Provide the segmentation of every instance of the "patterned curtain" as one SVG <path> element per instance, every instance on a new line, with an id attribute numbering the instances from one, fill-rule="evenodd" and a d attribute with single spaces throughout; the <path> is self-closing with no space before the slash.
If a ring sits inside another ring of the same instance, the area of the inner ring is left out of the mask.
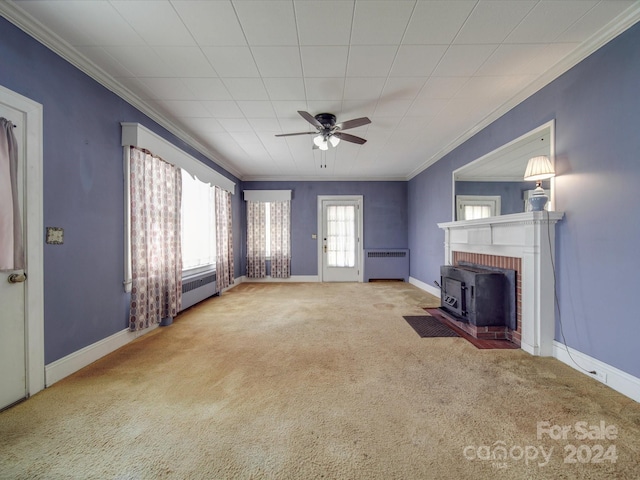
<path id="1" fill-rule="evenodd" d="M 14 126 L 12 122 L 4 118 L 0 118 L 0 270 L 17 270 L 25 268 L 22 234 L 22 217 L 20 212 L 17 186 L 18 172 L 18 159 L 17 142 L 13 132 Z"/>
<path id="2" fill-rule="evenodd" d="M 165 319 L 174 317 L 180 309 L 182 297 L 182 272 L 180 215 L 182 182 L 180 169 L 147 152 L 131 147 L 130 154 L 132 288 L 129 328 L 133 331 L 144 329 Z"/>
<path id="3" fill-rule="evenodd" d="M 270 242 L 271 278 L 290 278 L 290 263 L 291 259 L 290 248 L 290 201 L 285 201 L 271 202 L 270 207 Z"/>
<path id="4" fill-rule="evenodd" d="M 266 208 L 264 202 L 246 201 L 247 213 L 247 278 L 262 278 L 266 276 Z"/>
<path id="5" fill-rule="evenodd" d="M 234 283 L 234 262 L 233 247 L 231 193 L 215 186 L 216 233 L 216 280 L 218 292 L 220 292 Z"/>

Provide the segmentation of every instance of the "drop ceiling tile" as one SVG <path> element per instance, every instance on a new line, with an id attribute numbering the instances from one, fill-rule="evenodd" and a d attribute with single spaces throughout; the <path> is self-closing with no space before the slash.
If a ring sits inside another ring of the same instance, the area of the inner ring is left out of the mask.
<path id="1" fill-rule="evenodd" d="M 214 69 L 220 77 L 258 77 L 259 73 L 252 54 L 248 47 L 203 47 L 202 50 L 205 55 Z"/>
<path id="2" fill-rule="evenodd" d="M 266 47 L 256 46 L 251 49 L 259 71 L 262 77 L 300 77 L 302 74 L 302 67 L 300 59 L 300 51 L 298 47 Z"/>
<path id="3" fill-rule="evenodd" d="M 356 2 L 351 39 L 351 45 L 397 45 L 401 40 L 415 3 L 414 1 L 407 1 L 397 0 L 393 2 L 372 0 L 364 2 Z"/>
<path id="4" fill-rule="evenodd" d="M 618 1 L 612 0 L 607 1 L 602 1 L 561 34 L 555 41 L 566 43 L 581 42 L 586 40 L 597 31 L 620 14 L 626 9 L 636 3 L 632 0 L 622 0 Z"/>
<path id="5" fill-rule="evenodd" d="M 169 100 L 156 100 L 156 102 L 166 108 L 173 115 L 180 117 L 210 117 L 210 114 L 200 101 Z"/>
<path id="6" fill-rule="evenodd" d="M 271 100 L 305 100 L 305 90 L 303 78 L 264 78 L 264 85 Z"/>
<path id="7" fill-rule="evenodd" d="M 253 118 L 272 118 L 275 120 L 276 117 L 275 112 L 270 101 L 238 101 L 237 103 L 239 107 L 242 112 L 248 119 Z"/>
<path id="8" fill-rule="evenodd" d="M 186 86 L 195 96 L 201 100 L 232 100 L 231 96 L 224 85 L 221 79 L 217 78 L 185 78 L 183 80 Z"/>
<path id="9" fill-rule="evenodd" d="M 237 1 L 233 4 L 235 8 L 243 30 L 250 45 L 279 46 L 289 45 L 294 46 L 298 44 L 293 5 L 292 1 L 276 0 L 271 1 L 255 0 L 247 0 L 245 1 Z"/>
<path id="10" fill-rule="evenodd" d="M 342 100 L 344 91 L 344 85 L 345 81 L 343 77 L 337 78 L 305 78 L 306 95 L 308 100 Z"/>
<path id="11" fill-rule="evenodd" d="M 451 45 L 434 72 L 434 76 L 471 76 L 481 66 L 498 46 L 492 44 L 488 45 Z"/>
<path id="12" fill-rule="evenodd" d="M 248 121 L 255 132 L 260 136 L 263 141 L 261 133 L 263 134 L 266 132 L 271 140 L 276 142 L 277 138 L 273 134 L 281 131 L 280 126 L 277 120 L 273 118 L 248 118 Z"/>
<path id="13" fill-rule="evenodd" d="M 437 44 L 446 45 L 452 42 L 477 2 L 473 0 L 462 0 L 453 2 L 449 0 L 441 0 L 439 1 L 427 1 L 417 2 L 402 41 L 403 44 L 423 45 L 430 44 Z"/>
<path id="14" fill-rule="evenodd" d="M 344 100 L 342 103 L 342 111 L 344 116 L 348 118 L 357 118 L 365 116 L 371 118 L 374 114 L 376 103 L 375 101 L 365 100 Z"/>
<path id="15" fill-rule="evenodd" d="M 385 77 L 347 77 L 345 82 L 344 99 L 347 100 L 364 100 L 377 99 L 381 94 L 385 85 L 386 79 Z"/>
<path id="16" fill-rule="evenodd" d="M 109 2 L 63 1 L 52 2 L 48 0 L 36 1 L 31 0 L 14 2 L 41 22 L 54 30 L 71 45 L 78 46 L 103 46 L 144 45 L 144 41 Z"/>
<path id="17" fill-rule="evenodd" d="M 197 99 L 189 89 L 188 90 L 182 80 L 178 78 L 140 78 L 139 80 L 145 87 L 148 93 L 147 98 L 159 100 L 195 100 Z"/>
<path id="18" fill-rule="evenodd" d="M 553 66 L 562 58 L 570 54 L 579 44 L 567 43 L 569 44 L 555 44 L 545 45 L 544 48 L 531 58 L 525 69 L 527 74 L 541 74 Z"/>
<path id="19" fill-rule="evenodd" d="M 425 98 L 427 97 L 415 100 L 407 112 L 407 116 L 413 117 L 420 116 L 430 121 L 434 118 L 445 108 L 449 101 L 449 98 Z"/>
<path id="20" fill-rule="evenodd" d="M 125 47 L 117 46 L 108 46 L 104 48 L 107 53 L 118 60 L 126 70 L 131 72 L 133 75 L 143 77 L 171 77 L 175 76 L 175 72 L 155 53 L 151 47 L 145 46 L 129 46 Z"/>
<path id="21" fill-rule="evenodd" d="M 130 77 L 134 76 L 132 72 L 125 67 L 120 61 L 110 54 L 102 47 L 75 47 L 78 52 L 84 56 L 90 61 L 95 64 L 113 77 Z"/>
<path id="22" fill-rule="evenodd" d="M 200 134 L 204 134 L 224 132 L 224 130 L 220 124 L 216 119 L 210 118 L 200 118 L 189 117 L 181 119 L 182 123 Z"/>
<path id="23" fill-rule="evenodd" d="M 149 2 L 145 0 L 113 0 L 109 2 L 144 40 L 148 45 L 157 46 L 165 45 L 180 46 L 186 46 L 195 45 L 195 41 L 170 2 L 155 2 L 152 9 L 149 8 Z"/>
<path id="24" fill-rule="evenodd" d="M 369 76 L 376 77 L 387 77 L 397 51 L 397 46 L 352 46 L 350 50 L 348 62 L 347 73 L 348 77 L 365 77 Z"/>
<path id="25" fill-rule="evenodd" d="M 244 132 L 230 132 L 231 137 L 239 144 L 242 146 L 247 143 L 260 143 L 260 141 L 256 134 L 252 131 L 248 131 Z"/>
<path id="26" fill-rule="evenodd" d="M 576 0 L 570 1 L 542 0 L 533 9 L 505 40 L 506 43 L 547 43 L 552 41 L 560 35 L 570 25 L 577 21 L 594 6 L 599 2 L 596 0 Z"/>
<path id="27" fill-rule="evenodd" d="M 504 77 L 496 76 L 476 76 L 471 78 L 470 78 L 454 96 L 453 99 L 464 98 L 492 98 L 499 97 L 504 94 L 502 88 L 502 84 L 504 81 Z"/>
<path id="28" fill-rule="evenodd" d="M 269 98 L 261 78 L 223 78 L 223 82 L 234 99 L 239 100 L 269 100 Z"/>
<path id="29" fill-rule="evenodd" d="M 427 81 L 418 96 L 420 98 L 443 98 L 445 99 L 452 98 L 457 91 L 468 80 L 469 76 L 455 76 L 451 77 L 443 76 L 432 76 Z"/>
<path id="30" fill-rule="evenodd" d="M 476 75 L 517 75 L 530 73 L 530 68 L 531 60 L 540 54 L 546 46 L 542 44 L 501 44 L 493 53 L 481 67 L 477 70 Z"/>
<path id="31" fill-rule="evenodd" d="M 306 46 L 300 48 L 300 52 L 302 59 L 302 63 L 305 77 L 339 77 L 345 75 L 349 50 L 347 46 Z"/>
<path id="32" fill-rule="evenodd" d="M 251 126 L 247 120 L 243 118 L 221 118 L 217 120 L 228 133 L 245 132 L 252 132 L 253 130 Z"/>
<path id="33" fill-rule="evenodd" d="M 296 112 L 299 111 L 307 111 L 308 107 L 306 101 L 273 101 L 271 102 L 277 117 L 280 121 L 287 120 L 293 120 L 297 122 L 300 121 L 303 126 L 308 123 Z"/>
<path id="34" fill-rule="evenodd" d="M 486 0 L 479 3 L 473 10 L 455 39 L 454 44 L 489 44 L 502 42 L 538 2 L 533 0 Z"/>
<path id="35" fill-rule="evenodd" d="M 180 0 L 172 4 L 197 42 L 201 46 L 246 46 L 246 41 L 231 2 L 191 0 Z"/>
<path id="36" fill-rule="evenodd" d="M 199 47 L 185 47 L 162 46 L 153 48 L 160 58 L 174 71 L 174 75 L 182 77 L 217 77 L 217 74 L 201 51 Z"/>
<path id="37" fill-rule="evenodd" d="M 443 45 L 401 45 L 394 60 L 390 75 L 394 77 L 409 77 L 428 76 L 431 74 L 446 51 L 447 47 Z"/>
<path id="38" fill-rule="evenodd" d="M 428 77 L 389 77 L 382 92 L 382 97 L 392 99 L 414 99 L 422 89 Z"/>
<path id="39" fill-rule="evenodd" d="M 244 118 L 244 115 L 238 105 L 235 101 L 203 101 L 202 104 L 205 107 L 209 114 L 217 119 L 224 118 Z"/>
<path id="40" fill-rule="evenodd" d="M 298 26 L 298 33 L 301 45 L 348 45 L 350 40 L 353 10 L 353 3 L 340 0 L 324 0 L 320 2 L 295 1 L 295 13 Z"/>
<path id="41" fill-rule="evenodd" d="M 388 100 L 381 98 L 376 107 L 375 111 L 374 116 L 380 115 L 381 116 L 403 116 L 407 111 L 412 104 L 412 100 L 406 99 L 398 99 Z"/>

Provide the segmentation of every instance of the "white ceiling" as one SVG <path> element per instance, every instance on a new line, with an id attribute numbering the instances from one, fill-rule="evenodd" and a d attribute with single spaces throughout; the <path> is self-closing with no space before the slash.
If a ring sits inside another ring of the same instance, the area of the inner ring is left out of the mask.
<path id="1" fill-rule="evenodd" d="M 639 0 L 433 0 L 46 0 L 12 0 L 1 11 L 11 19 L 200 150 L 244 180 L 269 179 L 409 179 L 480 129 L 640 18 Z M 361 146 L 344 142 L 326 152 L 311 149 L 313 136 L 274 137 L 279 133 L 299 132 L 313 129 L 296 111 L 335 113 L 339 122 L 368 115 L 372 124 L 347 131 L 369 140 Z"/>

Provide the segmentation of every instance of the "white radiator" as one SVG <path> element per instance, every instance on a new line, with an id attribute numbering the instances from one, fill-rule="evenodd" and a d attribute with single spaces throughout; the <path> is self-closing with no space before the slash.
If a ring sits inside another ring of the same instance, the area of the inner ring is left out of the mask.
<path id="1" fill-rule="evenodd" d="M 374 280 L 400 280 L 408 282 L 409 276 L 409 249 L 365 249 L 364 272 L 364 282 L 368 282 Z"/>
<path id="2" fill-rule="evenodd" d="M 183 279 L 182 290 L 182 305 L 181 310 L 184 310 L 207 298 L 208 298 L 218 293 L 216 283 L 216 272 L 205 272 L 203 273 L 190 276 Z"/>

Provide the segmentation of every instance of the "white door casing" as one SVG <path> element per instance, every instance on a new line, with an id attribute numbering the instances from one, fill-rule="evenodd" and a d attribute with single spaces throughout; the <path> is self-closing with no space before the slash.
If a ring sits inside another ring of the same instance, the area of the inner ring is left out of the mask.
<path id="1" fill-rule="evenodd" d="M 362 282 L 363 274 L 362 264 L 363 260 L 362 236 L 363 226 L 363 196 L 318 196 L 318 270 L 319 280 L 323 282 Z M 331 216 L 337 212 L 343 213 L 347 215 L 339 220 Z M 343 237 L 346 241 L 345 246 L 338 246 L 337 237 Z M 340 233 L 336 231 L 335 225 L 341 226 Z"/>
<path id="2" fill-rule="evenodd" d="M 45 385 L 44 362 L 43 238 L 43 216 L 42 201 L 43 193 L 42 170 L 42 105 L 0 86 L 0 114 L 17 125 L 15 133 L 18 143 L 21 197 L 21 203 L 24 229 L 23 233 L 25 248 L 27 282 L 11 284 L 7 281 L 9 274 L 22 272 L 3 272 L 0 276 L 0 320 L 2 337 L 7 336 L 12 346 L 2 344 L 1 362 L 8 361 L 8 367 L 0 367 L 2 378 L 2 392 L 0 396 L 0 409 L 43 389 Z M 5 391 L 5 375 L 11 387 Z"/>

